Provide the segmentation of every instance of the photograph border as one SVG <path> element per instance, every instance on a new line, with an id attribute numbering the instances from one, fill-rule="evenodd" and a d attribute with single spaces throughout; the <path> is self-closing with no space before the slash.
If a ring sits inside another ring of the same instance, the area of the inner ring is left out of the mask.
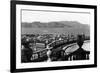
<path id="1" fill-rule="evenodd" d="M 10 54 L 11 52 L 10 57 L 10 61 L 11 59 L 10 64 L 10 71 L 13 72 L 22 72 L 37 71 L 41 71 L 50 70 L 54 70 L 69 69 L 73 69 L 86 68 L 97 67 L 97 6 L 93 5 L 88 5 L 74 4 L 69 4 L 59 3 L 55 3 L 41 2 L 27 1 L 11 1 L 11 5 L 10 3 L 11 7 L 10 11 L 11 10 L 10 14 L 11 12 L 10 16 L 11 14 L 10 18 L 11 16 L 10 21 L 11 22 L 10 25 L 11 23 L 10 28 L 11 28 L 10 31 L 10 49 L 11 47 Z M 68 66 L 64 66 L 50 67 L 36 68 L 30 68 L 20 69 L 16 69 L 16 6 L 17 4 L 24 5 L 31 5 L 42 6 L 46 6 L 61 7 L 65 7 L 78 8 L 93 9 L 94 9 L 94 40 L 95 38 L 94 43 L 94 64 L 84 65 L 80 65 Z"/>

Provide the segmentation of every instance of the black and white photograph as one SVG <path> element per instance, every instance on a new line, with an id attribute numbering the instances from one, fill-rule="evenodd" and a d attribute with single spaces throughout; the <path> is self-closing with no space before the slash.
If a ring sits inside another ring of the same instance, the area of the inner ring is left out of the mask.
<path id="1" fill-rule="evenodd" d="M 48 70 L 59 69 L 64 69 L 62 68 L 68 69 L 72 67 L 73 68 L 81 68 L 92 67 L 96 66 L 96 29 L 96 7 L 94 6 L 82 5 L 61 4 L 51 3 L 39 3 L 37 2 L 27 3 L 22 2 L 22 6 L 20 2 L 17 2 L 15 12 L 14 11 L 13 16 L 15 13 L 16 17 L 12 17 L 12 24 L 16 24 L 15 26 L 16 27 L 11 30 L 14 30 L 16 33 L 16 35 L 12 34 L 16 37 L 15 39 L 17 40 L 12 42 L 16 42 L 15 51 L 13 47 L 13 58 L 17 58 L 12 60 L 16 66 L 15 68 L 19 71 L 18 69 L 23 69 L 21 70 L 28 69 L 35 71 L 42 70 L 41 68 Z M 14 25 L 12 26 L 13 28 L 14 26 Z"/>
<path id="2" fill-rule="evenodd" d="M 83 60 L 89 60 L 89 57 L 91 53 L 90 50 L 90 19 L 90 13 L 82 12 L 73 12 L 69 11 L 69 12 L 49 11 L 42 11 L 26 10 L 22 10 L 21 12 L 22 16 L 21 29 L 21 61 L 22 63 L 33 62 L 45 62 L 62 61 L 66 61 Z"/>

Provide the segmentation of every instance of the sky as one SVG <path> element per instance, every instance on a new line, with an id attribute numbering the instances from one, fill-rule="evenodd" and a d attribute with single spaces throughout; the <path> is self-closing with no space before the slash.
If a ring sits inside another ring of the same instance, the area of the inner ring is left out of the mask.
<path id="1" fill-rule="evenodd" d="M 46 11 L 36 11 L 32 10 L 34 11 L 30 10 L 32 11 L 26 10 L 22 10 L 22 22 L 36 22 L 34 21 L 41 22 L 46 22 L 59 21 L 77 21 L 83 24 L 88 24 L 89 26 L 90 22 L 90 14 L 89 13 L 85 13 L 79 12 L 81 13 L 77 12 L 79 13 L 75 12 L 60 12 Z"/>

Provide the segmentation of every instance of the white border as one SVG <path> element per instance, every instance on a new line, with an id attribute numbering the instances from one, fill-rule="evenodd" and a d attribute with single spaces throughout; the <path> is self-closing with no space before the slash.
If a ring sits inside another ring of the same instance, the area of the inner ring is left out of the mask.
<path id="1" fill-rule="evenodd" d="M 75 8 L 65 7 L 67 8 L 63 7 L 56 7 L 42 6 L 27 5 L 16 5 L 16 69 L 31 68 L 35 68 L 46 67 L 65 66 L 80 65 L 84 65 L 88 64 L 86 65 L 93 64 L 94 64 L 94 10 L 92 9 L 87 9 L 79 8 Z M 91 47 L 90 54 L 91 52 L 90 56 L 90 60 L 80 61 L 67 61 L 61 62 L 63 61 L 59 62 L 49 62 L 35 63 L 21 63 L 21 43 L 20 45 L 21 41 L 21 20 L 20 22 L 21 18 L 20 14 L 21 16 L 20 12 L 21 14 L 21 9 L 25 9 L 38 10 L 47 10 L 62 11 L 67 11 L 82 12 L 90 12 L 90 22 L 91 20 L 90 25 L 90 37 L 91 35 L 90 40 L 90 49 Z"/>

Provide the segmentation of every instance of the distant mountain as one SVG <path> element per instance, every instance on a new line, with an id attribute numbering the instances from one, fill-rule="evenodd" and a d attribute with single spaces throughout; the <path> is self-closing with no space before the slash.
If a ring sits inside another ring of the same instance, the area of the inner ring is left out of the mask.
<path id="1" fill-rule="evenodd" d="M 27 33 L 42 33 L 40 34 L 45 33 L 59 33 L 57 34 L 64 33 L 84 33 L 88 35 L 90 34 L 90 26 L 87 24 L 83 24 L 76 21 L 60 21 L 58 22 L 45 22 L 47 23 L 43 22 L 34 22 L 30 23 L 24 22 L 22 24 L 22 34 Z"/>
<path id="2" fill-rule="evenodd" d="M 25 23 L 22 23 L 22 27 L 27 28 L 59 28 L 70 27 L 72 26 L 68 25 L 58 22 L 51 22 L 45 23 L 39 22 L 27 23 L 23 22 Z"/>

